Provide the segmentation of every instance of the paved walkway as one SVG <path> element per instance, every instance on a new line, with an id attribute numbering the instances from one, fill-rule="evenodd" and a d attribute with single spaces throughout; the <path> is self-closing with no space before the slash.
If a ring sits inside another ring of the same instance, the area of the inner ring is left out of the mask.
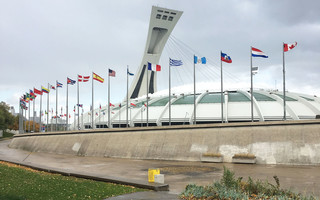
<path id="1" fill-rule="evenodd" d="M 169 184 L 169 192 L 150 192 L 138 193 L 110 198 L 111 200 L 134 199 L 177 199 L 178 195 L 182 192 L 187 184 L 194 183 L 201 185 L 211 184 L 215 180 L 219 180 L 223 174 L 223 165 L 234 171 L 237 176 L 241 176 L 246 180 L 248 176 L 256 179 L 267 180 L 274 184 L 273 175 L 279 176 L 281 188 L 289 188 L 294 191 L 304 194 L 309 194 L 313 193 L 317 196 L 320 196 L 320 166 L 298 166 L 276 165 L 254 165 L 234 164 L 226 163 L 222 164 L 194 162 L 145 160 L 136 160 L 115 158 L 83 157 L 35 152 L 30 152 L 8 148 L 9 140 L 5 141 L 0 141 L 0 160 L 9 160 L 23 164 L 33 165 L 38 166 L 40 163 L 42 167 L 53 168 L 59 170 L 63 170 L 80 174 L 94 174 L 101 177 L 107 176 L 111 176 L 123 179 L 134 180 L 139 182 L 147 180 L 147 174 L 148 168 L 160 168 L 161 173 L 165 174 L 165 183 Z"/>

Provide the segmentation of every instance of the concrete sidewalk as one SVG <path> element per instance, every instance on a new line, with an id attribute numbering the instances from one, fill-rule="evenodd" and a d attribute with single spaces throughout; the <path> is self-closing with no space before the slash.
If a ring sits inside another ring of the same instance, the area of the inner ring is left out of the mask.
<path id="1" fill-rule="evenodd" d="M 28 152 L 20 150 L 7 148 L 10 140 L 6 141 L 0 141 L 0 160 L 12 161 L 26 165 L 39 166 L 50 169 L 55 169 L 58 171 L 63 171 L 85 175 L 89 173 L 98 177 L 113 177 L 124 180 L 132 180 L 138 182 L 146 182 L 148 168 L 160 168 L 161 173 L 165 174 L 165 183 L 169 185 L 169 192 L 148 192 L 131 194 L 110 198 L 114 200 L 131 199 L 177 199 L 179 194 L 183 191 L 186 185 L 190 183 L 195 183 L 201 185 L 211 184 L 215 180 L 219 180 L 223 174 L 223 165 L 234 171 L 237 176 L 241 176 L 246 180 L 249 176 L 255 179 L 267 180 L 271 183 L 274 183 L 273 176 L 277 175 L 280 180 L 281 187 L 285 188 L 289 188 L 294 191 L 304 194 L 313 194 L 320 196 L 320 166 L 298 166 L 276 165 L 249 165 L 224 163 L 222 164 L 194 162 L 163 161 L 151 160 L 135 160 L 115 158 L 83 157 L 35 152 Z"/>

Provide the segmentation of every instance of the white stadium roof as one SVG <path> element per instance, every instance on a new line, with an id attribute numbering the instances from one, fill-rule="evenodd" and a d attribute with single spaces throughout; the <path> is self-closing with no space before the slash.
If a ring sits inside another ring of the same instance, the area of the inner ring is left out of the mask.
<path id="1" fill-rule="evenodd" d="M 283 96 L 281 91 L 275 91 L 256 90 L 253 92 L 254 100 L 254 121 L 274 121 L 283 119 Z M 296 120 L 315 119 L 315 116 L 320 114 L 320 98 L 310 95 L 286 92 L 286 120 Z M 238 90 L 236 91 L 226 91 L 224 94 L 224 122 L 240 122 L 251 121 L 251 107 L 250 94 L 248 91 Z M 204 92 L 196 95 L 196 124 L 211 123 L 221 123 L 221 92 Z M 193 106 L 194 94 L 180 94 L 178 95 L 173 95 L 171 99 L 171 125 L 193 124 L 193 114 L 194 108 Z M 149 99 L 148 113 L 148 126 L 160 126 L 169 124 L 169 96 L 154 96 Z M 129 106 L 128 111 L 128 123 L 130 127 L 146 126 L 147 108 L 143 105 L 147 102 L 145 98 L 130 100 L 135 106 Z M 115 107 L 110 107 L 111 117 L 111 123 L 113 128 L 126 127 L 126 103 L 123 102 L 120 109 L 120 104 L 115 104 Z M 94 124 L 95 128 L 107 128 L 108 121 L 107 106 L 100 109 L 95 109 Z M 91 113 L 87 112 L 80 116 L 80 125 L 81 129 L 91 128 Z M 74 123 L 70 129 L 75 129 Z"/>

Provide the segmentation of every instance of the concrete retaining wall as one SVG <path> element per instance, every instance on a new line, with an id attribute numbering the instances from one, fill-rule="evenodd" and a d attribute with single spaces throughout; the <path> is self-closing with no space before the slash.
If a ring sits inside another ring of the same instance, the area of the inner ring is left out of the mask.
<path id="1" fill-rule="evenodd" d="M 58 133 L 34 134 L 29 134 L 15 136 L 10 145 L 11 148 L 16 148 L 34 152 L 43 152 L 84 156 L 115 157 L 125 158 L 199 161 L 202 154 L 207 152 L 216 153 L 222 153 L 224 162 L 231 162 L 233 154 L 242 153 L 250 153 L 255 155 L 258 164 L 320 164 L 320 120 L 314 121 L 297 121 L 275 122 L 237 123 L 228 124 L 158 127 L 119 129 L 108 129 L 88 131 Z"/>

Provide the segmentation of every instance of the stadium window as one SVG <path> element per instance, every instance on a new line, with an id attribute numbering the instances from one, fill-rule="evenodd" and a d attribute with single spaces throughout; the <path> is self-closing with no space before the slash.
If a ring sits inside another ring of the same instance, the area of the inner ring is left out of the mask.
<path id="1" fill-rule="evenodd" d="M 162 19 L 165 20 L 167 20 L 167 16 L 165 15 L 163 15 Z"/>
<path id="2" fill-rule="evenodd" d="M 171 16 L 169 16 L 168 20 L 171 21 L 173 20 L 173 17 Z"/>
<path id="3" fill-rule="evenodd" d="M 158 13 L 156 16 L 157 19 L 160 19 L 161 17 L 160 13 L 159 15 Z"/>

